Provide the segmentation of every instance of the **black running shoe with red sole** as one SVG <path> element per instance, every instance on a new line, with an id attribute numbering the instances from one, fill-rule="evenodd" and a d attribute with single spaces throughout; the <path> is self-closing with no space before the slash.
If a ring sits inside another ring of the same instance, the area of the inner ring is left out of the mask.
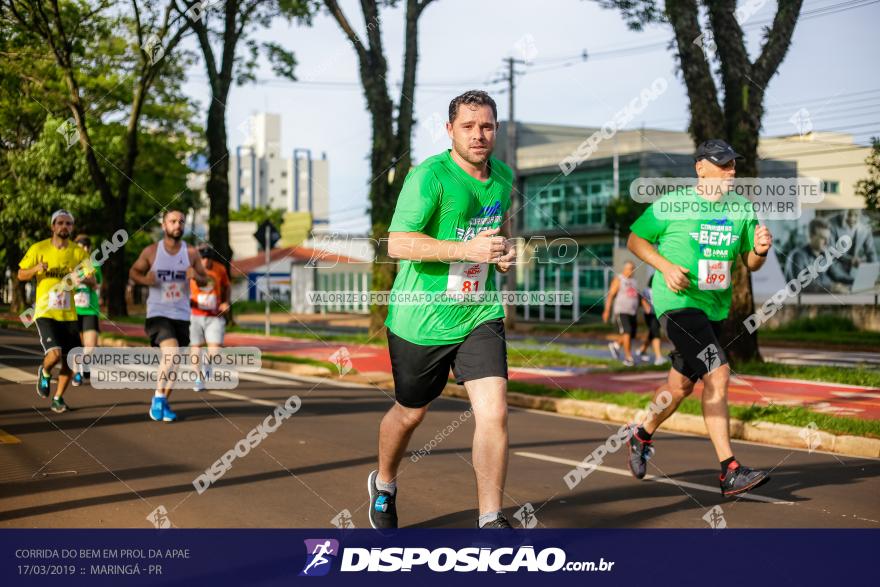
<path id="1" fill-rule="evenodd" d="M 723 497 L 732 497 L 752 490 L 763 485 L 770 480 L 769 473 L 765 471 L 752 469 L 741 465 L 735 462 L 728 470 L 726 475 L 720 479 L 720 486 Z"/>
<path id="2" fill-rule="evenodd" d="M 654 455 L 654 448 L 651 441 L 644 441 L 639 438 L 636 433 L 637 429 L 636 425 L 631 425 L 628 430 L 629 437 L 627 442 L 628 448 L 628 466 L 633 476 L 637 479 L 644 479 L 647 469 L 647 461 Z"/>

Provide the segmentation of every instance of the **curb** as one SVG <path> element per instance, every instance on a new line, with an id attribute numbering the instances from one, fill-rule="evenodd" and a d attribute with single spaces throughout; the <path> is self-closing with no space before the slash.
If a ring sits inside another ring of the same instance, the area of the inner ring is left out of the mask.
<path id="1" fill-rule="evenodd" d="M 835 435 L 815 429 L 805 434 L 804 428 L 760 421 L 752 423 L 730 418 L 730 438 L 770 445 L 820 451 L 856 457 L 880 458 L 880 439 L 843 435 Z M 552 412 L 564 415 L 626 424 L 640 419 L 644 411 L 608 403 L 572 399 L 530 395 L 516 392 L 507 392 L 508 406 Z M 708 433 L 702 417 L 688 414 L 675 413 L 663 423 L 663 430 L 706 436 Z M 262 363 L 269 368 L 290 372 L 291 374 L 331 378 L 332 372 L 322 367 L 266 360 Z M 393 390 L 393 381 L 388 373 L 383 377 L 365 377 L 366 373 L 340 378 L 354 383 L 369 384 Z M 447 384 L 442 394 L 449 397 L 468 399 L 467 393 L 461 385 Z M 101 338 L 101 344 L 105 346 L 128 346 L 129 342 L 121 339 L 105 339 Z"/>

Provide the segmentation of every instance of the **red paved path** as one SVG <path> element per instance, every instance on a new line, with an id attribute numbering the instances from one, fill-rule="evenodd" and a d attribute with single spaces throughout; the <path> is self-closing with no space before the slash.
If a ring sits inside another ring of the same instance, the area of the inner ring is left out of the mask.
<path id="1" fill-rule="evenodd" d="M 804 406 L 818 412 L 872 419 L 880 419 L 880 389 L 806 381 L 748 376 L 737 376 L 730 382 L 729 399 L 732 403 L 765 405 L 770 404 Z M 283 337 L 229 333 L 225 341 L 228 346 L 255 346 L 268 353 L 287 354 L 333 362 L 331 355 L 344 346 L 348 351 L 353 367 L 361 373 L 374 372 L 390 373 L 391 369 L 387 348 L 381 346 L 294 339 Z M 534 369 L 510 368 L 511 380 L 555 386 L 565 389 L 585 388 L 604 392 L 649 392 L 657 388 L 665 379 L 665 372 L 615 373 L 596 372 L 582 373 L 575 370 L 553 369 L 548 366 L 538 366 Z M 141 325 L 102 322 L 102 332 L 124 334 L 132 336 L 145 336 Z M 702 385 L 698 384 L 694 395 L 701 394 Z"/>

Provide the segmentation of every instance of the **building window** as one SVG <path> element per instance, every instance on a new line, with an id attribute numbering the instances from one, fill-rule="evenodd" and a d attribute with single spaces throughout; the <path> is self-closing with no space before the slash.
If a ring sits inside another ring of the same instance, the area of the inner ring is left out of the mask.
<path id="1" fill-rule="evenodd" d="M 558 179 L 551 175 L 537 175 L 524 178 L 526 212 L 524 229 L 528 231 L 565 230 L 575 229 L 610 230 L 606 224 L 606 208 L 613 197 L 628 197 L 629 184 L 638 176 L 638 166 L 624 166 L 620 169 L 619 194 L 614 194 L 613 171 L 609 168 L 581 171 L 564 178 Z"/>
<path id="2" fill-rule="evenodd" d="M 835 194 L 839 193 L 839 181 L 823 180 L 821 181 L 822 193 Z"/>
<path id="3" fill-rule="evenodd" d="M 283 178 L 287 177 L 287 172 L 286 170 L 282 170 L 281 173 L 281 177 Z"/>
<path id="4" fill-rule="evenodd" d="M 282 189 L 281 191 L 281 195 L 283 196 L 287 195 L 287 191 L 286 189 Z"/>

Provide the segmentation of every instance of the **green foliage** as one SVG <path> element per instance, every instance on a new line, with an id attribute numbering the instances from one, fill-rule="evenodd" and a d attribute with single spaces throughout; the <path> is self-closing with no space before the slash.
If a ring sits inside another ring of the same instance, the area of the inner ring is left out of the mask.
<path id="1" fill-rule="evenodd" d="M 758 406 L 730 405 L 730 417 L 746 422 L 753 422 L 763 421 L 801 427 L 814 423 L 818 429 L 834 434 L 844 434 L 880 438 L 880 420 L 865 420 L 813 412 L 806 408 L 782 406 Z M 653 395 L 649 393 L 621 392 L 604 392 L 586 389 L 563 390 L 557 387 L 513 381 L 508 381 L 509 391 L 532 395 L 602 402 L 637 409 L 645 409 Z M 693 415 L 700 415 L 702 411 L 700 399 L 686 398 L 679 406 L 678 412 Z"/>
<path id="2" fill-rule="evenodd" d="M 284 210 L 265 207 L 252 208 L 246 204 L 242 204 L 239 210 L 230 210 L 230 221 L 252 221 L 259 224 L 268 219 L 279 231 L 283 220 Z"/>
<path id="3" fill-rule="evenodd" d="M 623 237 L 629 234 L 629 228 L 641 215 L 647 208 L 649 204 L 637 202 L 628 196 L 611 199 L 606 208 L 606 223 L 610 228 L 619 230 L 619 234 Z"/>
<path id="4" fill-rule="evenodd" d="M 71 210 L 76 218 L 76 232 L 87 233 L 99 240 L 109 237 L 115 229 L 107 222 L 107 211 L 88 167 L 71 116 L 69 89 L 46 41 L 32 29 L 9 17 L 0 21 L 0 109 L 0 248 L 5 266 L 15 267 L 26 246 L 49 236 L 48 215 L 60 206 Z M 129 147 L 125 140 L 143 55 L 132 14 L 124 10 L 102 10 L 92 2 L 60 3 L 62 21 L 69 25 L 73 74 L 80 86 L 79 96 L 86 109 L 90 143 L 96 154 L 97 164 L 115 192 L 126 179 L 122 171 Z M 185 209 L 191 206 L 195 196 L 186 187 L 188 158 L 200 149 L 195 106 L 182 90 L 185 68 L 192 64 L 193 54 L 177 51 L 163 57 L 153 68 L 161 67 L 147 91 L 139 120 L 138 147 L 124 224 L 129 233 L 128 262 L 132 263 L 139 248 L 153 239 L 154 216 L 163 205 L 173 201 Z M 145 2 L 139 17 L 145 32 L 153 32 L 149 24 L 157 22 L 160 6 Z M 69 131 L 74 140 L 69 144 L 63 131 Z"/>
<path id="5" fill-rule="evenodd" d="M 868 177 L 860 180 L 856 183 L 855 188 L 856 194 L 864 198 L 866 203 L 866 208 L 871 211 L 876 212 L 880 211 L 880 138 L 876 137 L 872 137 L 872 150 L 865 162 L 868 167 Z"/>

